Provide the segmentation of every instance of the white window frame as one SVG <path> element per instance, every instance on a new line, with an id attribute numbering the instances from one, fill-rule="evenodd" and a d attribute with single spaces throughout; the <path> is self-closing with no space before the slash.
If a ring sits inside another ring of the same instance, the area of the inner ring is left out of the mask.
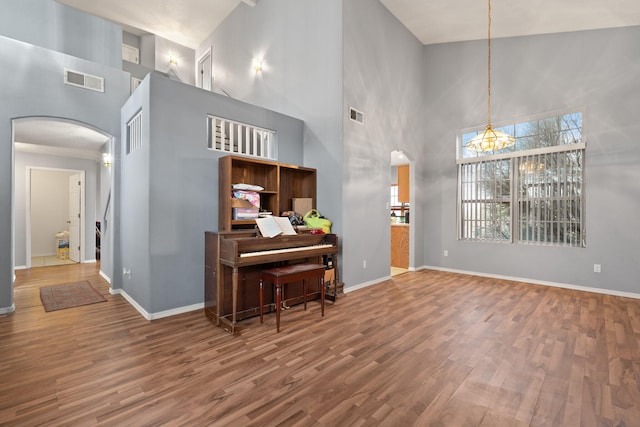
<path id="1" fill-rule="evenodd" d="M 586 143 L 582 141 L 553 146 L 523 150 L 511 149 L 496 154 L 484 153 L 475 157 L 462 158 L 462 136 L 482 129 L 460 132 L 458 140 L 458 153 L 457 238 L 463 241 L 582 247 L 586 247 L 585 220 L 585 169 Z M 500 197 L 495 196 L 498 186 L 496 182 L 489 180 L 494 189 L 486 194 L 479 194 L 483 186 L 474 178 L 465 179 L 471 171 L 493 165 L 498 162 L 508 165 L 508 175 L 509 193 Z M 490 221 L 485 219 L 481 200 L 486 200 L 488 205 L 504 203 L 508 205 L 508 217 Z M 581 113 L 580 135 L 584 134 L 584 113 L 581 109 L 567 112 L 551 114 L 532 118 L 521 123 L 538 120 L 551 119 L 568 114 Z M 505 222 L 509 233 L 500 233 L 484 230 L 488 221 L 493 228 L 504 230 Z M 533 186 L 537 186 L 538 194 L 530 188 L 525 190 L 524 181 L 533 178 Z M 580 165 L 579 169 L 572 168 L 571 157 Z M 465 210 L 467 205 L 475 207 L 475 212 Z M 540 169 L 530 168 L 531 164 L 537 164 Z M 562 168 L 558 162 L 566 162 Z M 566 212 L 577 213 L 573 217 Z M 534 211 L 532 218 L 527 215 Z M 472 199 L 468 194 L 476 194 Z M 548 210 L 548 206 L 556 207 Z"/>

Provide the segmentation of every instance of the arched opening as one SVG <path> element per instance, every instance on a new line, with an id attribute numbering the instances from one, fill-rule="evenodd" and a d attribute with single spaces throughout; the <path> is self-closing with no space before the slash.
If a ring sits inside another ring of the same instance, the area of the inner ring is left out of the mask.
<path id="1" fill-rule="evenodd" d="M 65 263 L 70 259 L 79 263 L 97 262 L 100 257 L 100 236 L 98 232 L 102 208 L 113 185 L 113 178 L 110 167 L 105 166 L 102 158 L 113 153 L 113 136 L 88 124 L 64 118 L 32 116 L 12 119 L 12 178 L 12 269 L 25 269 L 47 264 L 38 260 L 46 256 L 53 265 L 55 258 Z M 34 262 L 33 254 L 37 256 L 38 261 Z M 65 237 L 62 232 L 68 233 Z"/>
<path id="2" fill-rule="evenodd" d="M 401 274 L 414 267 L 412 262 L 414 241 L 411 237 L 412 233 L 411 210 L 414 188 L 414 176 L 411 156 L 402 150 L 398 149 L 391 152 L 390 167 L 391 182 L 389 206 L 391 228 L 390 235 L 390 276 Z"/>

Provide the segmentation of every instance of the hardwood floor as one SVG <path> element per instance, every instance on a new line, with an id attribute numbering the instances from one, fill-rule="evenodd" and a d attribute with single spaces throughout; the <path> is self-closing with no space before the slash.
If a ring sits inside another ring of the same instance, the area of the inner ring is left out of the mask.
<path id="1" fill-rule="evenodd" d="M 407 272 L 386 282 L 342 296 L 335 305 L 327 304 L 325 318 L 321 318 L 316 300 L 305 313 L 299 305 L 282 313 L 281 333 L 275 332 L 275 315 L 267 315 L 262 326 L 258 318 L 248 319 L 241 335 L 234 337 L 211 325 L 201 311 L 148 322 L 121 297 L 108 294 L 108 284 L 99 276 L 96 265 L 87 264 L 16 271 L 15 313 L 0 317 L 0 425 L 36 425 L 305 426 L 640 426 L 640 301 L 630 299 L 436 271 Z M 85 277 L 109 302 L 45 313 L 38 297 L 39 286 L 74 281 Z"/>

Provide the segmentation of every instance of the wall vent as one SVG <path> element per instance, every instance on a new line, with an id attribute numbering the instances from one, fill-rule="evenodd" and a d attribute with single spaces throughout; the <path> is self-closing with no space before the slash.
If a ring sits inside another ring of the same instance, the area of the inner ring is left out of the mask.
<path id="1" fill-rule="evenodd" d="M 130 119 L 126 126 L 126 154 L 130 154 L 138 149 L 142 147 L 142 110 L 140 110 Z"/>
<path id="2" fill-rule="evenodd" d="M 351 120 L 356 122 L 360 124 L 363 124 L 364 114 L 361 112 L 353 108 L 350 108 L 349 117 Z"/>
<path id="3" fill-rule="evenodd" d="M 87 74 L 81 72 L 65 69 L 64 72 L 64 83 L 70 85 L 84 88 L 100 92 L 104 92 L 104 78 Z"/>

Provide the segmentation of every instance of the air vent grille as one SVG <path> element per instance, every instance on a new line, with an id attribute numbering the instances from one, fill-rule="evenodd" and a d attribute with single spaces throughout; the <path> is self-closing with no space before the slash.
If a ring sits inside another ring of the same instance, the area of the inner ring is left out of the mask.
<path id="1" fill-rule="evenodd" d="M 350 108 L 349 117 L 351 120 L 356 122 L 360 124 L 363 124 L 364 117 L 363 113 L 353 108 Z"/>
<path id="2" fill-rule="evenodd" d="M 104 92 L 104 78 L 97 76 L 95 76 L 80 72 L 66 69 L 64 71 L 64 83 L 70 85 L 87 89 L 100 92 Z"/>

